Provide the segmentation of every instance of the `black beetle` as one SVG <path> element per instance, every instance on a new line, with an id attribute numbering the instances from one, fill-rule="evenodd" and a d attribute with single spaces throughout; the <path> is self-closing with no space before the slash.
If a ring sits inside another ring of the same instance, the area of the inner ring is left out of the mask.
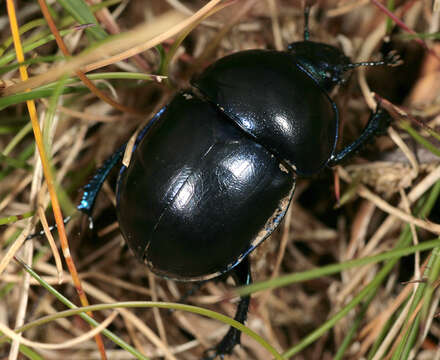
<path id="1" fill-rule="evenodd" d="M 200 281 L 214 278 L 224 274 L 231 274 L 239 285 L 251 283 L 250 268 L 247 255 L 273 232 L 285 215 L 294 191 L 296 175 L 314 175 L 325 167 L 338 163 L 387 126 L 390 118 L 381 108 L 371 115 L 369 122 L 359 138 L 339 152 L 335 152 L 338 135 L 338 108 L 329 95 L 334 86 L 343 82 L 346 71 L 361 65 L 395 64 L 395 58 L 377 62 L 353 63 L 338 49 L 327 44 L 309 41 L 307 28 L 308 12 L 306 7 L 304 41 L 292 43 L 285 52 L 266 50 L 243 51 L 221 58 L 192 80 L 193 88 L 178 93 L 167 106 L 160 110 L 137 137 L 129 166 L 122 165 L 117 182 L 117 216 L 122 234 L 135 256 L 157 274 L 164 277 L 184 281 Z M 79 210 L 89 215 L 102 184 L 112 168 L 119 163 L 125 150 L 125 145 L 108 159 L 85 188 Z M 240 333 L 232 327 L 215 349 L 213 357 L 231 352 L 240 339 Z M 239 303 L 235 319 L 244 323 L 248 312 L 249 297 L 243 297 Z"/>

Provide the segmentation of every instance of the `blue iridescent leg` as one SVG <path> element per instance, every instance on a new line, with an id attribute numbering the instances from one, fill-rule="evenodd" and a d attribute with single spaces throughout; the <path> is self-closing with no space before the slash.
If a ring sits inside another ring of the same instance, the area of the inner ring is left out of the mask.
<path id="1" fill-rule="evenodd" d="M 126 144 L 123 144 L 115 153 L 111 155 L 97 171 L 90 181 L 85 185 L 81 201 L 77 208 L 80 211 L 86 214 L 90 217 L 93 210 L 94 204 L 104 182 L 108 176 L 110 172 L 121 160 L 125 152 Z"/>
<path id="2" fill-rule="evenodd" d="M 328 166 L 333 166 L 338 164 L 344 160 L 350 155 L 357 151 L 368 142 L 373 139 L 373 137 L 381 135 L 385 132 L 391 121 L 390 115 L 383 109 L 378 106 L 376 112 L 372 113 L 368 122 L 365 128 L 359 137 L 349 145 L 344 148 L 340 151 L 332 155 L 328 163 Z"/>
<path id="3" fill-rule="evenodd" d="M 121 160 L 125 150 L 126 144 L 124 144 L 109 158 L 104 162 L 103 166 L 99 168 L 89 183 L 85 185 L 81 201 L 77 208 L 80 211 L 88 215 L 89 219 L 89 224 L 90 228 L 93 228 L 93 224 L 92 220 L 91 215 L 95 201 L 100 190 L 105 180 L 110 172 L 119 161 Z M 43 236 L 45 231 L 40 231 L 40 232 L 33 234 L 27 236 L 26 240 L 29 240 L 37 236 Z M 62 220 L 65 224 L 71 220 L 71 215 Z M 54 230 L 58 227 L 54 225 L 49 227 L 50 232 Z"/>
<path id="4" fill-rule="evenodd" d="M 104 182 L 113 168 L 122 160 L 127 144 L 123 144 L 114 154 L 111 155 L 97 171 L 90 181 L 85 185 L 81 201 L 77 208 L 80 211 L 89 216 L 90 224 L 91 228 L 93 225 L 91 215 L 93 210 L 94 204 Z M 132 151 L 134 151 L 136 147 L 153 124 L 158 119 L 165 109 L 165 107 L 160 110 L 155 115 L 139 133 L 137 137 Z"/>
<path id="5" fill-rule="evenodd" d="M 207 356 L 202 359 L 207 360 L 212 360 L 218 357 L 222 358 L 227 354 L 231 354 L 234 347 L 240 343 L 241 332 L 237 329 L 231 326 L 228 331 L 221 341 L 212 349 L 207 351 Z M 243 261 L 231 270 L 230 274 L 238 286 L 248 285 L 252 283 L 250 268 L 250 263 L 247 256 Z M 248 311 L 250 300 L 250 296 L 245 296 L 240 298 L 234 318 L 237 321 L 244 324 L 247 318 Z"/>

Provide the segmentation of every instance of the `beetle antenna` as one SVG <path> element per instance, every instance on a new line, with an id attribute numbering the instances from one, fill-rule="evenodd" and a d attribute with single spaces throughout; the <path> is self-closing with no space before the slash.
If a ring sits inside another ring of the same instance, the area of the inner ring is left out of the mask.
<path id="1" fill-rule="evenodd" d="M 344 66 L 344 70 L 348 70 L 362 66 L 381 66 L 379 65 L 398 66 L 404 63 L 403 62 L 403 61 L 398 53 L 394 51 L 390 51 L 387 55 L 383 60 L 378 61 L 362 62 L 354 63 L 350 63 Z"/>
<path id="2" fill-rule="evenodd" d="M 304 41 L 308 41 L 310 36 L 309 27 L 309 19 L 310 9 L 310 5 L 308 5 L 307 0 L 304 8 Z"/>

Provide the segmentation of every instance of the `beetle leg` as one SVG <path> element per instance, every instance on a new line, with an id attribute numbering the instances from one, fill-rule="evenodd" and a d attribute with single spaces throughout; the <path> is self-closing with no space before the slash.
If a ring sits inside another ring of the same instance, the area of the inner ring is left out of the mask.
<path id="1" fill-rule="evenodd" d="M 90 228 L 93 228 L 93 222 L 91 216 L 95 201 L 104 182 L 110 172 L 119 161 L 121 160 L 125 150 L 126 144 L 124 144 L 113 154 L 112 154 L 96 172 L 90 181 L 84 186 L 82 198 L 80 203 L 77 207 L 78 210 L 88 215 Z M 43 231 L 28 235 L 26 241 L 38 236 L 44 236 L 45 232 Z M 63 219 L 64 224 L 67 224 L 71 219 L 71 215 Z M 50 232 L 57 229 L 57 225 L 53 225 L 49 227 Z"/>
<path id="2" fill-rule="evenodd" d="M 208 280 L 206 281 L 202 281 L 193 283 L 190 289 L 185 292 L 177 301 L 179 303 L 186 303 L 187 299 L 199 290 Z M 168 310 L 170 314 L 174 312 L 176 310 L 172 309 L 170 309 Z"/>
<path id="3" fill-rule="evenodd" d="M 127 144 L 127 143 L 119 148 L 115 153 L 111 155 L 97 171 L 90 181 L 85 185 L 82 198 L 80 203 L 77 207 L 78 210 L 88 215 L 91 227 L 93 226 L 91 216 L 96 198 L 105 180 L 111 171 L 121 160 L 124 154 Z M 132 152 L 136 147 L 150 128 L 160 117 L 166 107 L 162 107 L 143 128 L 139 133 L 135 141 Z"/>
<path id="4" fill-rule="evenodd" d="M 241 332 L 237 329 L 231 326 L 228 331 L 221 341 L 213 348 L 206 351 L 208 355 L 204 360 L 213 360 L 218 356 L 222 359 L 225 354 L 231 354 L 234 347 L 240 343 Z M 230 274 L 238 286 L 249 285 L 252 281 L 250 269 L 250 263 L 247 256 L 243 261 L 231 270 Z M 247 317 L 250 300 L 250 296 L 242 296 L 239 301 L 234 319 L 242 324 L 246 321 Z M 210 356 L 209 353 L 213 353 Z"/>
<path id="5" fill-rule="evenodd" d="M 45 231 L 43 230 L 39 230 L 41 231 L 31 234 L 30 234 L 25 238 L 26 242 L 28 240 L 34 239 L 33 238 L 41 236 L 41 237 L 45 236 Z M 72 220 L 72 216 L 68 216 L 63 219 L 63 223 L 66 224 L 71 220 Z M 56 224 L 49 226 L 49 228 L 48 228 L 50 232 L 55 231 L 53 230 L 57 229 L 57 225 Z"/>
<path id="6" fill-rule="evenodd" d="M 124 144 L 104 162 L 104 163 L 96 172 L 90 181 L 85 185 L 83 189 L 83 193 L 80 204 L 77 207 L 78 210 L 88 215 L 89 219 L 89 224 L 90 228 L 93 228 L 93 222 L 91 216 L 95 201 L 104 182 L 110 172 L 116 165 L 121 160 L 126 148 L 126 144 Z M 32 234 L 27 236 L 26 241 L 35 237 L 44 235 L 44 231 L 40 231 L 39 233 Z M 65 224 L 72 219 L 69 215 L 63 220 Z M 52 231 L 58 227 L 54 225 L 48 228 Z"/>
<path id="7" fill-rule="evenodd" d="M 344 148 L 331 156 L 327 164 L 328 166 L 332 166 L 336 165 L 347 158 L 350 155 L 357 151 L 365 144 L 376 136 L 382 135 L 385 132 L 391 121 L 391 117 L 385 110 L 378 106 L 376 111 L 372 113 L 368 122 L 365 128 L 359 137 L 349 145 Z"/>
<path id="8" fill-rule="evenodd" d="M 85 185 L 81 201 L 77 208 L 80 211 L 86 214 L 90 217 L 94 206 L 95 201 L 100 190 L 104 182 L 112 169 L 119 163 L 122 158 L 127 144 L 123 144 L 114 154 L 111 155 L 97 171 L 90 181 Z"/>
<path id="9" fill-rule="evenodd" d="M 402 65 L 403 61 L 400 56 L 396 51 L 392 50 L 386 54 L 385 58 L 381 60 L 377 61 L 368 61 L 353 63 L 346 64 L 344 67 L 345 71 L 351 69 L 352 69 L 363 66 L 370 66 L 368 67 L 385 65 L 393 67 Z"/>
<path id="10" fill-rule="evenodd" d="M 304 29 L 303 33 L 304 41 L 308 41 L 310 37 L 309 26 L 309 22 L 310 6 L 306 0 L 306 4 L 304 8 Z"/>

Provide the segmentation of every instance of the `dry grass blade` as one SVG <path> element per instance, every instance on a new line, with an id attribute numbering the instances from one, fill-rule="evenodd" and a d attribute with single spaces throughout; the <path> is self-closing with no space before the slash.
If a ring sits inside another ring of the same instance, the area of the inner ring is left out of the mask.
<path id="1" fill-rule="evenodd" d="M 381 198 L 370 191 L 364 186 L 360 186 L 358 190 L 358 194 L 363 197 L 371 201 L 378 207 L 389 214 L 394 216 L 400 219 L 405 222 L 415 225 L 431 232 L 435 234 L 440 234 L 440 224 L 433 223 L 416 218 L 402 211 L 397 208 L 392 206 Z"/>
<path id="2" fill-rule="evenodd" d="M 130 113 L 140 115 L 136 110 L 118 103 L 97 88 L 86 76 L 81 70 L 77 70 L 76 73 L 83 83 L 98 97 L 115 108 L 121 111 Z M 45 18 L 53 34 L 60 49 L 66 57 L 70 57 L 71 55 L 64 42 L 54 22 L 47 6 L 45 0 L 38 0 L 42 11 Z"/>
<path id="3" fill-rule="evenodd" d="M 132 30 L 120 35 L 116 38 L 99 46 L 92 50 L 77 56 L 63 65 L 49 71 L 45 74 L 37 76 L 28 80 L 24 83 L 9 86 L 3 90 L 3 95 L 11 95 L 49 83 L 57 80 L 63 76 L 72 74 L 75 70 L 82 69 L 86 72 L 123 60 L 149 49 L 157 45 L 182 31 L 187 26 L 197 19 L 202 17 L 221 1 L 219 0 L 211 0 L 205 7 L 191 17 L 185 19 L 180 13 L 172 12 L 163 15 L 152 23 L 143 24 Z M 104 58 L 108 58 L 98 63 L 96 61 Z"/>
<path id="4" fill-rule="evenodd" d="M 99 46 L 92 50 L 79 55 L 59 66 L 48 71 L 47 73 L 33 77 L 25 82 L 9 86 L 2 90 L 5 96 L 19 93 L 29 89 L 33 89 L 39 86 L 53 82 L 61 78 L 62 76 L 71 74 L 79 69 L 85 69 L 84 72 L 88 72 L 87 65 L 101 59 L 132 48 L 140 43 L 144 44 L 148 40 L 148 45 L 145 50 L 154 46 L 181 31 L 185 26 L 181 26 L 182 15 L 176 12 L 172 12 L 162 16 L 153 23 L 142 25 L 130 31 L 119 36 L 111 42 L 107 42 Z M 168 30 L 171 27 L 166 36 L 163 36 L 164 31 Z M 123 58 L 131 57 L 132 54 Z M 115 61 L 110 61 L 109 64 L 113 63 Z"/>
<path id="5" fill-rule="evenodd" d="M 42 197 L 43 193 L 43 189 L 39 191 L 38 208 L 38 214 L 45 234 L 49 243 L 55 261 L 58 274 L 59 283 L 61 283 L 63 275 L 63 270 L 60 255 L 53 236 L 50 230 L 44 210 L 45 208 Z"/>

